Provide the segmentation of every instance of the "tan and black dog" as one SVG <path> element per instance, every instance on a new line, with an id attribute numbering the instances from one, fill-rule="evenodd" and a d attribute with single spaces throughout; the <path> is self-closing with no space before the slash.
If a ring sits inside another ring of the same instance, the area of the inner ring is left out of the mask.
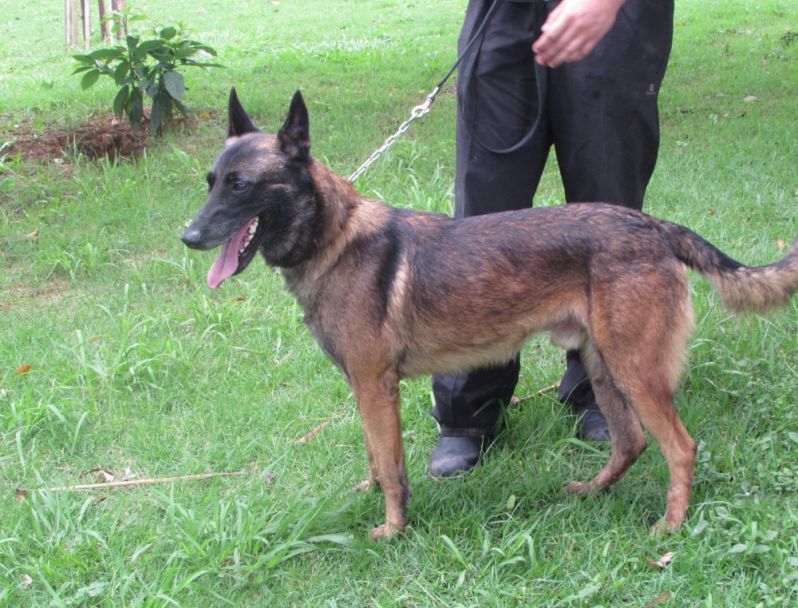
<path id="1" fill-rule="evenodd" d="M 522 210 L 455 220 L 439 215 L 394 208 L 362 197 L 352 186 L 310 155 L 309 121 L 302 95 L 295 93 L 285 123 L 275 136 L 258 131 L 232 91 L 229 100 L 229 138 L 208 176 L 209 196 L 182 238 L 189 247 L 200 249 L 223 248 L 206 277 L 212 289 L 245 268 L 259 250 L 269 265 L 280 268 L 287 285 L 304 309 L 306 322 L 329 357 L 342 369 L 354 392 L 363 422 L 370 466 L 369 477 L 358 489 L 380 485 L 386 499 L 386 521 L 372 531 L 373 538 L 388 537 L 405 529 L 408 492 L 400 422 L 399 381 L 402 377 L 465 369 L 509 360 L 535 332 L 548 331 L 554 344 L 580 350 L 611 434 L 611 459 L 592 481 L 568 483 L 567 491 L 581 494 L 603 489 L 618 481 L 647 445 L 643 428 L 650 430 L 667 460 L 671 477 L 665 516 L 655 527 L 674 530 L 685 520 L 694 472 L 695 444 L 674 410 L 673 400 L 683 365 L 693 318 L 685 266 L 707 277 L 728 307 L 735 311 L 765 311 L 787 302 L 798 287 L 798 241 L 783 260 L 769 266 L 749 267 L 737 263 L 690 230 L 623 207 L 595 203 Z"/>

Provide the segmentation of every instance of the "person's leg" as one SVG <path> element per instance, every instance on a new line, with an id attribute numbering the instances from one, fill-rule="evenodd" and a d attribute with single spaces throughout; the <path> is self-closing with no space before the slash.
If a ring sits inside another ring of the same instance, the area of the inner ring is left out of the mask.
<path id="1" fill-rule="evenodd" d="M 544 15 L 541 4 L 519 4 L 501 1 L 487 25 L 484 39 L 477 49 L 474 63 L 468 62 L 458 78 L 459 99 L 456 142 L 455 217 L 462 217 L 529 207 L 544 167 L 550 144 L 549 129 L 545 128 L 526 146 L 511 154 L 495 154 L 482 146 L 497 149 L 508 148 L 521 140 L 534 124 L 538 114 L 534 57 L 530 47 Z M 505 364 L 461 373 L 435 375 L 433 379 L 434 408 L 433 415 L 442 427 L 439 442 L 430 459 L 429 474 L 442 477 L 468 471 L 477 463 L 485 443 L 493 435 L 502 408 L 510 399 L 518 379 L 520 363 L 517 358 Z M 480 24 L 492 0 L 470 0 L 459 44 L 461 52 Z"/>
<path id="2" fill-rule="evenodd" d="M 533 126 L 538 116 L 538 95 L 534 55 L 530 47 L 546 14 L 541 3 L 526 4 L 497 0 L 500 4 L 489 19 L 482 42 L 472 49 L 474 61 L 466 60 L 457 78 L 458 99 L 456 133 L 455 217 L 464 217 L 530 207 L 552 143 L 545 114 L 534 138 L 522 148 L 509 154 L 497 154 L 485 148 L 500 149 L 509 148 L 521 140 Z M 458 46 L 461 53 L 482 21 L 493 0 L 470 0 Z"/>
<path id="3" fill-rule="evenodd" d="M 478 463 L 483 449 L 491 439 L 495 430 L 503 407 L 510 401 L 519 377 L 521 359 L 517 357 L 506 364 L 476 369 L 467 372 L 440 374 L 433 377 L 433 393 L 436 402 L 431 414 L 440 424 L 440 434 L 437 445 L 430 458 L 428 472 L 434 477 L 445 477 L 469 471 Z"/>
<path id="4" fill-rule="evenodd" d="M 671 48 L 673 24 L 673 0 L 627 0 L 620 10 L 615 25 L 586 59 L 550 71 L 548 85 L 549 112 L 556 154 L 568 202 L 610 202 L 641 210 L 646 188 L 653 172 L 659 147 L 659 122 L 657 101 L 660 85 L 664 76 Z"/>
<path id="5" fill-rule="evenodd" d="M 645 191 L 655 167 L 659 143 L 657 96 L 666 69 L 671 47 L 673 24 L 673 0 L 627 0 L 620 11 L 615 25 L 589 56 L 579 62 L 550 71 L 548 84 L 549 106 L 554 144 L 568 202 L 610 202 L 641 210 Z M 572 405 L 581 418 L 581 434 L 588 439 L 608 439 L 607 426 L 595 405 L 595 398 L 577 351 L 567 354 L 567 370 L 560 384 L 559 399 Z"/>
<path id="6" fill-rule="evenodd" d="M 559 384 L 558 397 L 560 402 L 570 405 L 578 420 L 578 433 L 584 439 L 591 441 L 610 441 L 610 436 L 607 421 L 597 405 L 595 395 L 578 351 L 573 350 L 566 353 L 566 370 Z"/>

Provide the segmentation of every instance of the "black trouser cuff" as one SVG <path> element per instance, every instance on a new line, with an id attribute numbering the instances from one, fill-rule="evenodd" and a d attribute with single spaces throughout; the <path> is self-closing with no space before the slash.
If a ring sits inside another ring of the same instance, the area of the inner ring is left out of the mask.
<path id="1" fill-rule="evenodd" d="M 492 430 L 489 431 L 485 429 L 477 428 L 454 428 L 443 426 L 441 428 L 440 437 L 466 437 L 480 439 L 484 441 L 489 440 L 493 434 Z"/>

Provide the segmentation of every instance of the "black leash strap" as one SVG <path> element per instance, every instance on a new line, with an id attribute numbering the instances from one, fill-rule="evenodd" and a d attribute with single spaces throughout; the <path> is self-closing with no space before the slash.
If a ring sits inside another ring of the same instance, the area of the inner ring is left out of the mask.
<path id="1" fill-rule="evenodd" d="M 469 100 L 476 100 L 476 95 L 472 94 L 474 90 L 474 75 L 479 57 L 479 51 L 484 41 L 486 27 L 496 8 L 503 0 L 494 0 L 478 29 L 469 41 L 458 60 L 455 67 L 468 55 L 469 61 L 465 63 L 460 71 L 460 84 L 457 91 L 458 103 L 464 125 L 472 139 L 481 147 L 487 151 L 499 155 L 504 155 L 512 153 L 527 145 L 532 139 L 537 131 L 544 113 L 545 101 L 547 94 L 547 72 L 546 67 L 533 60 L 537 97 L 537 112 L 535 120 L 529 131 L 514 144 L 504 148 L 495 148 L 487 144 L 478 137 L 474 128 L 476 120 L 469 111 Z M 478 45 L 469 56 L 469 51 L 478 40 Z"/>
<path id="2" fill-rule="evenodd" d="M 487 145 L 478 138 L 471 127 L 468 117 L 466 99 L 471 83 L 478 56 L 478 51 L 484 40 L 486 28 L 499 4 L 506 0 L 494 0 L 474 33 L 452 66 L 427 97 L 425 102 L 413 108 L 410 116 L 399 127 L 357 170 L 348 177 L 348 182 L 353 182 L 375 162 L 409 127 L 413 122 L 427 114 L 440 91 L 458 67 L 470 56 L 470 61 L 464 65 L 461 71 L 461 78 L 464 82 L 463 86 L 458 88 L 458 103 L 467 129 L 472 138 L 484 149 L 495 154 L 509 154 L 526 145 L 534 136 L 541 119 L 543 104 L 546 94 L 546 73 L 544 68 L 534 61 L 538 101 L 538 111 L 536 119 L 528 133 L 515 144 L 507 148 L 497 149 Z"/>

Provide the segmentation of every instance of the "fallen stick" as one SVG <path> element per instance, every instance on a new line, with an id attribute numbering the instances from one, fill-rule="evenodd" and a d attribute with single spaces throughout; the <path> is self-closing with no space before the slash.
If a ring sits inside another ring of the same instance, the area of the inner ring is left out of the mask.
<path id="1" fill-rule="evenodd" d="M 538 396 L 539 395 L 543 395 L 545 394 L 553 391 L 559 389 L 560 383 L 556 383 L 549 386 L 543 388 L 537 391 Z"/>
<path id="2" fill-rule="evenodd" d="M 558 389 L 559 387 L 559 383 L 556 383 L 549 386 L 542 388 L 537 391 L 537 395 L 541 396 L 548 393 Z M 510 401 L 510 405 L 516 405 L 531 398 L 533 394 L 528 394 L 523 396 L 513 396 Z"/>
<path id="3" fill-rule="evenodd" d="M 36 488 L 29 491 L 37 492 L 52 492 L 83 491 L 99 489 L 105 489 L 143 485 L 148 485 L 168 483 L 178 481 L 197 481 L 220 477 L 239 477 L 247 474 L 247 471 L 238 471 L 234 472 L 220 472 L 190 475 L 156 478 L 116 481 L 46 488 Z M 23 488 L 17 488 L 16 493 L 18 498 L 23 498 L 29 492 Z"/>
<path id="4" fill-rule="evenodd" d="M 320 425 L 316 427 L 299 439 L 294 442 L 297 445 L 302 445 L 306 443 L 316 436 L 330 424 L 332 418 L 326 420 Z"/>

